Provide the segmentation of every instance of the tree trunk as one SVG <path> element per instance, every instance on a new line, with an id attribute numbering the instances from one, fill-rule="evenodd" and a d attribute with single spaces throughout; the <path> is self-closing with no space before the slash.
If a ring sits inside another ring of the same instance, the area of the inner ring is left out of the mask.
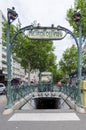
<path id="1" fill-rule="evenodd" d="M 28 85 L 30 85 L 30 63 L 28 63 Z"/>

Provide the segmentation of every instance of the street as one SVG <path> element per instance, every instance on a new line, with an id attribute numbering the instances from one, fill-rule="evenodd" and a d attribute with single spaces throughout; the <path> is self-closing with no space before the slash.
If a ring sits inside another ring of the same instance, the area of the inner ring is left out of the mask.
<path id="1" fill-rule="evenodd" d="M 0 130 L 17 130 L 15 129 L 20 130 L 45 130 L 43 129 L 48 130 L 86 130 L 86 114 L 82 114 L 78 113 L 73 110 L 69 109 L 71 110 L 64 110 L 62 109 L 63 110 L 56 109 L 50 110 L 46 109 L 44 110 L 38 110 L 40 109 L 36 110 L 35 109 L 33 110 L 18 110 L 13 113 L 14 114 L 7 115 L 3 115 L 3 112 L 6 105 L 6 100 L 5 96 L 1 95 L 0 98 Z M 3 98 L 3 103 L 2 101 Z"/>

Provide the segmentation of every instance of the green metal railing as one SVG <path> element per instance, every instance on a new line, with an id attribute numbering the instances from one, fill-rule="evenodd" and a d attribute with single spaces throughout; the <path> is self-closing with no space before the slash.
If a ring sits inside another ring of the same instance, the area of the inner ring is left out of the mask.
<path id="1" fill-rule="evenodd" d="M 32 92 L 36 91 L 37 87 L 37 85 L 32 85 L 28 86 L 30 85 L 24 85 L 26 86 L 22 85 L 21 86 L 19 85 L 17 86 L 15 86 L 11 87 L 12 100 L 12 104 L 13 104 L 18 101 L 22 98 L 23 98 L 28 95 Z"/>
<path id="2" fill-rule="evenodd" d="M 51 83 L 39 83 L 38 86 L 38 92 L 50 92 L 48 91 L 52 92 L 53 90 L 53 83 L 49 82 Z"/>
<path id="3" fill-rule="evenodd" d="M 77 85 L 73 86 L 75 85 L 69 85 L 65 84 L 61 86 L 60 91 L 69 97 L 73 100 L 76 102 L 74 103 L 78 103 L 78 86 Z"/>
<path id="4" fill-rule="evenodd" d="M 33 92 L 53 92 L 53 91 L 57 92 L 61 92 L 65 94 L 66 95 L 68 96 L 66 97 L 70 97 L 74 102 L 78 104 L 78 88 L 77 84 L 76 86 L 64 84 L 62 86 L 58 87 L 56 87 L 58 88 L 54 90 L 54 85 L 52 84 L 45 83 L 41 83 L 34 85 L 29 85 L 31 86 L 27 85 L 23 86 L 25 85 L 18 86 L 20 85 L 12 87 L 11 88 L 12 100 L 12 104 L 16 103 L 18 101 L 22 98 L 26 98 L 24 97 L 26 96 Z"/>
<path id="5" fill-rule="evenodd" d="M 22 98 L 26 98 L 24 97 L 30 94 L 30 93 L 38 91 L 36 92 L 48 92 L 48 91 L 52 92 L 53 90 L 53 84 L 47 83 L 41 83 L 34 85 L 29 85 L 31 86 L 27 85 L 23 85 L 11 86 L 11 91 L 12 97 L 11 95 L 12 100 L 12 104 L 16 103 L 18 101 Z"/>

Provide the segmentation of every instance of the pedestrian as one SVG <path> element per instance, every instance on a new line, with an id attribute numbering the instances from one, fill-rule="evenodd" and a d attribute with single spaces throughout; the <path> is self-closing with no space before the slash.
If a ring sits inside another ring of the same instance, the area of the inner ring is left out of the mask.
<path id="1" fill-rule="evenodd" d="M 57 81 L 57 86 L 59 90 L 60 92 L 61 90 L 61 88 L 62 84 L 60 80 L 58 83 Z"/>

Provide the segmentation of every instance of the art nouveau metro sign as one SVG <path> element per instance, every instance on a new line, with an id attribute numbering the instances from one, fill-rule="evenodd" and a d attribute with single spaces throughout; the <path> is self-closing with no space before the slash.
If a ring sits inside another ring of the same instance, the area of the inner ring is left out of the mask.
<path id="1" fill-rule="evenodd" d="M 32 29 L 28 30 L 28 37 L 31 39 L 39 39 L 52 40 L 58 40 L 62 39 L 65 35 L 65 31 L 64 33 L 63 31 L 58 29 L 59 28 L 45 27 L 33 27 Z"/>
<path id="2" fill-rule="evenodd" d="M 64 38 L 65 38 L 66 35 L 69 34 L 74 38 L 77 45 L 77 47 L 79 47 L 78 44 L 77 40 L 73 33 L 71 31 L 64 27 L 58 25 L 57 27 L 52 27 L 54 26 L 48 27 L 38 26 L 28 25 L 30 26 L 25 26 L 27 27 L 22 28 L 16 32 L 12 39 L 11 44 L 11 46 L 19 33 L 25 33 L 23 32 L 28 31 L 27 34 L 29 39 L 37 39 L 41 40 L 39 39 L 43 40 L 41 39 L 48 40 L 60 40 Z"/>

